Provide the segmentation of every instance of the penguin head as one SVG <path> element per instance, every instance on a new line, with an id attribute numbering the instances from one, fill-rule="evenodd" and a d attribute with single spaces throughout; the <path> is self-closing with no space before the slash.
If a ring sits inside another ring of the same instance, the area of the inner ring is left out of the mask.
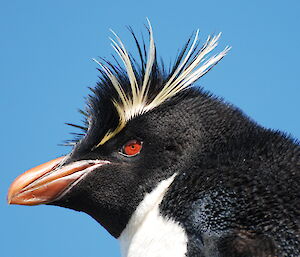
<path id="1" fill-rule="evenodd" d="M 73 125 L 84 132 L 74 143 L 72 153 L 36 167 L 19 176 L 11 186 L 8 195 L 8 202 L 12 204 L 32 205 L 47 204 L 60 206 L 84 212 L 90 215 L 115 237 L 119 236 L 125 227 L 134 211 L 147 193 L 151 192 L 158 183 L 186 169 L 208 144 L 207 137 L 213 138 L 213 132 L 205 129 L 206 124 L 216 123 L 217 106 L 212 114 L 210 106 L 216 104 L 208 94 L 199 89 L 191 88 L 192 84 L 206 73 L 225 56 L 229 48 L 208 59 L 203 60 L 216 46 L 220 35 L 209 37 L 202 47 L 197 46 L 198 31 L 193 41 L 188 41 L 170 70 L 166 70 L 163 65 L 158 63 L 151 25 L 149 24 L 149 50 L 145 51 L 145 44 L 140 45 L 134 35 L 141 62 L 134 60 L 116 34 L 112 44 L 124 65 L 114 64 L 106 60 L 96 61 L 100 66 L 100 80 L 88 98 L 86 111 L 82 111 L 85 120 L 83 126 Z"/>

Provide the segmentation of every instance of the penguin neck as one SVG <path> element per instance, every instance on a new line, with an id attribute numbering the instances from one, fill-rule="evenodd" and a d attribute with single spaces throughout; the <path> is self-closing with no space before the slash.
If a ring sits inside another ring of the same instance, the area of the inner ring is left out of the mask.
<path id="1" fill-rule="evenodd" d="M 185 256 L 187 241 L 187 237 L 183 228 L 176 222 L 169 217 L 163 217 L 159 210 L 159 206 L 166 192 L 176 176 L 176 173 L 170 177 L 160 182 L 150 193 L 146 194 L 144 198 L 134 212 L 125 228 L 122 232 L 119 238 L 122 256 L 127 257 L 136 257 L 140 256 L 147 257 L 153 256 L 153 253 L 156 252 L 155 256 L 168 256 L 181 257 Z M 162 240 L 164 238 L 169 240 Z"/>

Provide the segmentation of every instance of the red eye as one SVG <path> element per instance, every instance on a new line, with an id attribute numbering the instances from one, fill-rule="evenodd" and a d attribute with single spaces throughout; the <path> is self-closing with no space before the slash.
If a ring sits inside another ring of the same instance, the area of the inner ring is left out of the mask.
<path id="1" fill-rule="evenodd" d="M 134 156 L 140 153 L 140 152 L 142 148 L 142 142 L 138 140 L 130 140 L 124 145 L 122 149 L 122 153 L 127 156 Z"/>

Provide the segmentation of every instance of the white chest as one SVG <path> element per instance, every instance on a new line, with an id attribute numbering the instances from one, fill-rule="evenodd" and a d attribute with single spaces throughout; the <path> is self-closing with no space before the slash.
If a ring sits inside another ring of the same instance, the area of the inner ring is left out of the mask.
<path id="1" fill-rule="evenodd" d="M 159 213 L 159 209 L 158 207 L 169 185 L 173 182 L 174 176 L 161 182 L 151 193 L 147 195 L 137 208 L 126 227 L 119 238 L 120 242 L 122 255 L 126 257 L 184 257 L 187 249 L 187 237 L 182 227 L 172 220 L 163 218 Z"/>

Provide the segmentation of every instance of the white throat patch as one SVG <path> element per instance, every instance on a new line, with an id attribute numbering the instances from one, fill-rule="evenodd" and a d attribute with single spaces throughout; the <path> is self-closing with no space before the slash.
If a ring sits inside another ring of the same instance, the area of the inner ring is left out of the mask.
<path id="1" fill-rule="evenodd" d="M 175 257 L 184 257 L 187 250 L 187 237 L 185 231 L 178 223 L 173 220 L 162 217 L 159 212 L 159 206 L 168 188 L 175 178 L 176 174 L 173 175 L 173 176 L 159 183 L 157 187 L 150 193 L 146 195 L 133 214 L 126 227 L 121 234 L 119 238 L 121 248 L 122 256 L 127 257 L 166 257 L 170 256 Z"/>

